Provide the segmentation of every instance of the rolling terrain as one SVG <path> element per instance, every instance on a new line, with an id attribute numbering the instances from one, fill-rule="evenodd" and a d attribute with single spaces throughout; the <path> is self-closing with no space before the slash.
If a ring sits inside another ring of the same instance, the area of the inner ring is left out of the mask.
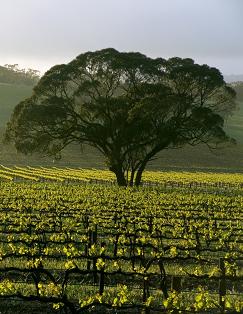
<path id="1" fill-rule="evenodd" d="M 3 83 L 0 82 L 0 127 L 2 130 L 5 126 L 10 117 L 13 110 L 17 103 L 29 96 L 31 95 L 32 91 L 32 86 L 24 85 L 13 84 Z"/>

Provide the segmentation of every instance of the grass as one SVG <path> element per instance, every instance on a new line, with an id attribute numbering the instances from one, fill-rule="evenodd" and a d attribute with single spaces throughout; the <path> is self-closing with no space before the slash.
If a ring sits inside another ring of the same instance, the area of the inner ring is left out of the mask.
<path id="1" fill-rule="evenodd" d="M 232 137 L 239 143 L 243 143 L 243 100 L 239 101 L 238 102 L 238 108 L 231 117 L 227 120 L 225 124 L 226 126 L 226 132 Z"/>
<path id="2" fill-rule="evenodd" d="M 243 144 L 238 144 L 240 145 L 228 147 L 212 152 L 204 145 L 201 145 L 193 147 L 187 146 L 180 149 L 168 149 L 159 153 L 156 159 L 149 163 L 147 168 L 150 170 L 166 170 L 181 171 L 185 170 L 206 172 L 210 171 L 217 172 L 243 172 Z M 7 166 L 12 166 L 16 165 L 21 166 L 46 166 L 67 167 L 107 169 L 104 158 L 98 151 L 91 147 L 86 146 L 82 152 L 78 146 L 71 146 L 64 150 L 62 154 L 62 160 L 54 162 L 52 157 L 45 157 L 38 155 L 24 155 L 18 152 L 11 146 L 2 145 L 0 148 L 0 164 Z"/>
<path id="3" fill-rule="evenodd" d="M 0 82 L 0 128 L 4 128 L 10 117 L 15 106 L 22 100 L 30 96 L 32 92 L 32 87 L 30 86 L 21 85 L 5 84 L 1 84 Z"/>

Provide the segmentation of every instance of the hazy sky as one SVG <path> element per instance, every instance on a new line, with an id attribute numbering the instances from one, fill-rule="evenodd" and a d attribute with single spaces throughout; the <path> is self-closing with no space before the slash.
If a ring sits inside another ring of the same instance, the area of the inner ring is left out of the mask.
<path id="1" fill-rule="evenodd" d="M 243 74 L 243 0 L 0 0 L 1 19 L 0 36 L 1 41 L 0 58 L 0 65 L 17 63 L 24 67 L 30 67 L 44 71 L 58 63 L 65 63 L 71 60 L 80 53 L 90 50 L 96 50 L 108 47 L 113 47 L 121 51 L 139 51 L 153 57 L 159 56 L 166 58 L 174 56 L 191 57 L 199 63 L 205 63 L 218 68 L 225 74 Z"/>

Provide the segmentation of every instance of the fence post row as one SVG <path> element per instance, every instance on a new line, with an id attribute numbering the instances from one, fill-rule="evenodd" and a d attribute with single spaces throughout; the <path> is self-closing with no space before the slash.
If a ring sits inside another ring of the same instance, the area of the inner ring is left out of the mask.
<path id="1" fill-rule="evenodd" d="M 226 273 L 224 260 L 223 258 L 219 258 L 219 268 L 221 273 L 219 281 L 219 304 L 221 308 L 221 312 L 224 313 L 225 309 L 225 305 L 226 287 L 226 282 L 225 273 Z"/>

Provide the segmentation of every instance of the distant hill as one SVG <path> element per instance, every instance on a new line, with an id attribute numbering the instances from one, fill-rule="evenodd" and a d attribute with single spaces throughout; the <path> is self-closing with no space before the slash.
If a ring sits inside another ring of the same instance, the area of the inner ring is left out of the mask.
<path id="1" fill-rule="evenodd" d="M 4 84 L 0 82 L 0 128 L 1 130 L 5 126 L 8 121 L 15 106 L 22 100 L 30 96 L 32 92 L 32 86 L 26 85 Z"/>
<path id="2" fill-rule="evenodd" d="M 243 74 L 239 74 L 241 75 L 224 75 L 224 78 L 227 83 L 230 83 L 239 81 L 243 81 Z"/>
<path id="3" fill-rule="evenodd" d="M 0 66 L 0 83 L 10 84 L 21 85 L 25 85 L 32 86 L 36 84 L 38 82 L 39 78 L 39 71 L 31 69 L 20 69 L 17 64 L 13 64 L 15 65 L 10 65 Z"/>
<path id="4" fill-rule="evenodd" d="M 17 65 L 8 65 L 6 66 L 0 66 L 0 129 L 4 128 L 6 124 L 9 119 L 14 107 L 22 100 L 30 96 L 32 92 L 33 86 L 38 82 L 39 76 L 37 71 L 30 69 L 26 70 L 22 69 L 19 69 Z"/>
<path id="5" fill-rule="evenodd" d="M 233 115 L 228 118 L 225 123 L 225 128 L 228 134 L 235 139 L 239 143 L 243 144 L 243 82 L 237 82 L 229 84 L 235 89 L 237 96 L 237 103 L 238 107 L 236 111 L 233 114 Z"/>
<path id="6" fill-rule="evenodd" d="M 239 101 L 243 101 L 243 81 L 236 81 L 238 82 L 234 82 L 230 84 L 233 87 L 237 94 L 237 98 Z"/>

